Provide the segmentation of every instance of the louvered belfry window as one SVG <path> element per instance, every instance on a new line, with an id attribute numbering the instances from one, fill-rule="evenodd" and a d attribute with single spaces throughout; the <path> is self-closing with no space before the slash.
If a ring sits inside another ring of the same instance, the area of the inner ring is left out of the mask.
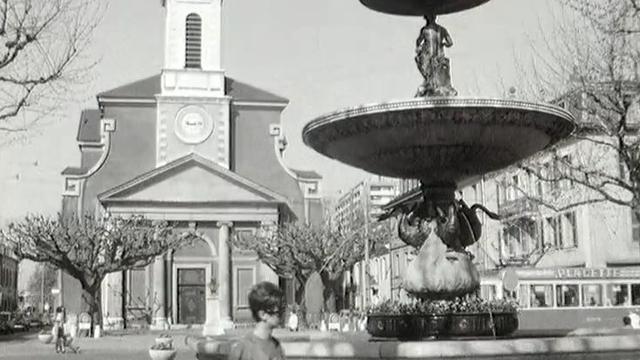
<path id="1" fill-rule="evenodd" d="M 202 22 L 200 16 L 194 13 L 190 13 L 186 19 L 186 37 L 185 60 L 185 68 L 201 68 L 201 44 Z"/>

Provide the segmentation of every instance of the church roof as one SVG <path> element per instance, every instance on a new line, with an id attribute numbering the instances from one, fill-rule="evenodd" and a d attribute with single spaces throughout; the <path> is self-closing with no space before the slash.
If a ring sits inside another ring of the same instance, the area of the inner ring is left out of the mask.
<path id="1" fill-rule="evenodd" d="M 153 76 L 139 80 L 133 82 L 98 94 L 98 99 L 118 98 L 137 99 L 155 99 L 155 96 L 161 92 L 161 73 Z M 288 103 L 288 99 L 239 81 L 226 77 L 225 82 L 226 94 L 236 101 L 263 102 Z"/>
<path id="2" fill-rule="evenodd" d="M 99 109 L 86 109 L 81 112 L 81 117 L 77 137 L 77 141 L 82 142 L 100 142 L 100 125 L 101 115 Z"/>
<path id="3" fill-rule="evenodd" d="M 303 170 L 291 169 L 291 171 L 295 173 L 299 178 L 306 179 L 322 179 L 322 176 L 316 172 L 315 171 Z"/>
<path id="4" fill-rule="evenodd" d="M 288 205 L 288 198 L 264 186 L 254 182 L 209 160 L 196 153 L 192 153 L 142 174 L 126 182 L 97 195 L 100 201 L 105 202 L 130 199 L 134 199 L 128 196 L 142 189 L 149 188 L 158 183 L 167 182 L 172 177 L 180 177 L 180 171 L 198 166 L 206 171 L 210 179 L 215 178 L 221 179 L 227 184 L 235 184 L 234 191 L 230 191 L 228 186 L 221 190 L 228 195 L 232 193 L 232 197 L 237 197 L 241 191 L 252 193 L 262 202 L 278 203 Z M 213 186 L 204 186 L 196 191 L 198 201 L 207 201 L 209 193 L 220 191 L 220 181 Z M 183 183 L 194 184 L 186 173 L 181 179 Z M 220 194 L 208 200 L 220 201 Z M 163 194 L 176 195 L 169 191 L 162 191 Z M 180 191 L 173 188 L 176 192 Z"/>

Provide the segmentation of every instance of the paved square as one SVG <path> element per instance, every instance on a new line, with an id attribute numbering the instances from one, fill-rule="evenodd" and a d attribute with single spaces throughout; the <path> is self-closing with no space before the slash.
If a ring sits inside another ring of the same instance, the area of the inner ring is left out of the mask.
<path id="1" fill-rule="evenodd" d="M 61 354 L 55 353 L 54 344 L 43 344 L 37 340 L 37 333 L 21 333 L 12 335 L 0 335 L 0 359 L 4 360 L 25 359 L 35 360 L 46 359 L 81 359 L 104 360 L 110 359 L 149 360 L 148 348 L 152 345 L 157 334 L 110 336 L 97 339 L 89 338 L 79 338 L 76 344 L 80 346 L 80 354 L 69 353 Z M 172 334 L 174 345 L 178 350 L 176 360 L 196 359 L 195 352 L 185 345 L 185 338 L 188 334 Z"/>

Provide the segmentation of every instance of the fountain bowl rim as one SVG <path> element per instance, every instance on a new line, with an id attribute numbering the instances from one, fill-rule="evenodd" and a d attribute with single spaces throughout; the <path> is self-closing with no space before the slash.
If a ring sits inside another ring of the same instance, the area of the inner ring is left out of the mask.
<path id="1" fill-rule="evenodd" d="M 392 15 L 413 16 L 423 16 L 428 13 L 439 15 L 450 14 L 467 10 L 480 6 L 491 0 L 458 0 L 454 1 L 448 0 L 360 0 L 360 3 L 369 9 L 380 12 Z"/>
<path id="2" fill-rule="evenodd" d="M 467 108 L 480 107 L 500 109 L 511 109 L 526 110 L 534 112 L 542 112 L 562 118 L 574 124 L 572 131 L 575 130 L 575 117 L 568 111 L 555 105 L 510 99 L 468 97 L 435 97 L 431 98 L 420 98 L 393 100 L 381 102 L 365 104 L 341 109 L 318 116 L 307 123 L 302 130 L 303 142 L 308 146 L 313 147 L 308 141 L 308 136 L 310 132 L 323 126 L 349 118 L 367 114 L 375 114 L 384 112 L 409 110 L 428 109 Z"/>

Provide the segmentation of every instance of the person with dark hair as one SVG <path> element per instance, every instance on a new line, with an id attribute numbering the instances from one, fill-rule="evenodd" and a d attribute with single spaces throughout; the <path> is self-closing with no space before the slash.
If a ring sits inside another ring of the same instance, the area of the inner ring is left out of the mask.
<path id="1" fill-rule="evenodd" d="M 53 337 L 55 341 L 55 349 L 56 353 L 62 352 L 63 354 L 66 350 L 65 345 L 64 324 L 66 319 L 65 318 L 65 312 L 64 308 L 60 306 L 56 308 L 56 313 L 54 318 L 54 322 L 52 330 L 53 334 Z"/>
<path id="2" fill-rule="evenodd" d="M 626 329 L 631 329 L 633 328 L 631 324 L 631 318 L 629 316 L 625 315 L 623 318 L 623 328 Z"/>
<path id="3" fill-rule="evenodd" d="M 279 326 L 283 320 L 283 316 L 285 311 L 285 300 L 283 292 L 275 284 L 266 281 L 257 284 L 253 286 L 248 296 L 250 310 L 256 323 L 253 331 L 242 339 L 233 344 L 230 351 L 228 360 L 283 360 L 285 356 L 279 341 L 272 336 L 273 329 Z"/>

